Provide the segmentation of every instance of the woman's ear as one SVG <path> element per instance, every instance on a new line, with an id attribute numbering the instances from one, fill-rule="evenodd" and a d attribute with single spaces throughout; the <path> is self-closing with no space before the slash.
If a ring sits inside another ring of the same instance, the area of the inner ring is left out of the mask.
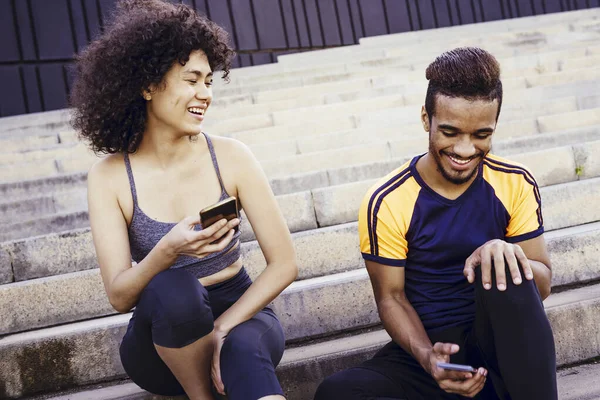
<path id="1" fill-rule="evenodd" d="M 147 89 L 143 89 L 142 92 L 142 96 L 145 100 L 149 101 L 152 99 L 152 95 L 155 91 L 155 89 L 154 85 L 149 85 L 151 86 Z"/>
<path id="2" fill-rule="evenodd" d="M 426 132 L 430 132 L 430 127 L 429 116 L 425 108 L 425 106 L 422 106 L 421 115 L 421 119 L 423 127 Z"/>

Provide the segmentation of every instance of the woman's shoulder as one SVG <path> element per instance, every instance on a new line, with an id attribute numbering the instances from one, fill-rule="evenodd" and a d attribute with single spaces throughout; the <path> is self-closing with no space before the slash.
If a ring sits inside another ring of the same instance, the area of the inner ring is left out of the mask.
<path id="1" fill-rule="evenodd" d="M 109 185 L 116 178 L 123 174 L 124 170 L 124 158 L 123 154 L 117 153 L 115 154 L 111 154 L 101 158 L 92 165 L 88 172 L 88 184 L 92 184 L 96 185 L 105 186 Z"/>
<path id="2" fill-rule="evenodd" d="M 254 158 L 253 154 L 248 146 L 239 140 L 226 137 L 209 135 L 210 139 L 213 145 L 220 161 L 221 158 L 235 160 L 239 162 L 249 157 Z"/>

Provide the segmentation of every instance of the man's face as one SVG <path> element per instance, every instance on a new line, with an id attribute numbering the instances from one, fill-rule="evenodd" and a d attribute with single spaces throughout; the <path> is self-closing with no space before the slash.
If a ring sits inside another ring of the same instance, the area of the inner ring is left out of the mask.
<path id="1" fill-rule="evenodd" d="M 477 172 L 478 168 L 486 154 L 491 150 L 491 139 L 496 126 L 497 113 L 499 104 L 497 100 L 492 101 L 484 100 L 468 100 L 464 98 L 455 98 L 437 94 L 435 113 L 430 122 L 424 108 L 422 112 L 422 118 L 425 129 L 429 132 L 429 153 L 436 162 L 438 171 L 444 179 L 454 184 L 459 185 L 469 182 Z"/>

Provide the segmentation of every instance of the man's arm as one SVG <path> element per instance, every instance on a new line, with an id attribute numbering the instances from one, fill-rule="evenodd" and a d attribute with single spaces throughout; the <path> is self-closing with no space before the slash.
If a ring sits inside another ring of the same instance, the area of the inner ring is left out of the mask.
<path id="1" fill-rule="evenodd" d="M 393 340 L 416 359 L 419 363 L 438 383 L 441 388 L 450 393 L 457 393 L 471 398 L 480 391 L 485 383 L 486 370 L 481 367 L 476 374 L 454 371 L 446 371 L 437 367 L 437 362 L 450 362 L 450 355 L 459 352 L 459 346 L 451 343 L 440 343 L 432 344 L 417 313 L 407 298 L 404 291 L 405 273 L 404 267 L 391 267 L 371 261 L 366 261 L 367 269 L 370 277 L 379 314 L 384 327 Z"/>

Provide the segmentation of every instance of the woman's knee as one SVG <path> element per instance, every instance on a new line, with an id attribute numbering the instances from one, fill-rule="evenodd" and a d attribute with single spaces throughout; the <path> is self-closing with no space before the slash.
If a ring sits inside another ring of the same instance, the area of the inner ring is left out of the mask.
<path id="1" fill-rule="evenodd" d="M 206 289 L 190 274 L 181 270 L 169 269 L 158 274 L 154 277 L 142 293 L 137 307 L 141 313 L 149 315 L 151 322 L 154 343 L 166 347 L 179 348 L 191 343 L 212 331 L 214 326 L 213 316 Z"/>

